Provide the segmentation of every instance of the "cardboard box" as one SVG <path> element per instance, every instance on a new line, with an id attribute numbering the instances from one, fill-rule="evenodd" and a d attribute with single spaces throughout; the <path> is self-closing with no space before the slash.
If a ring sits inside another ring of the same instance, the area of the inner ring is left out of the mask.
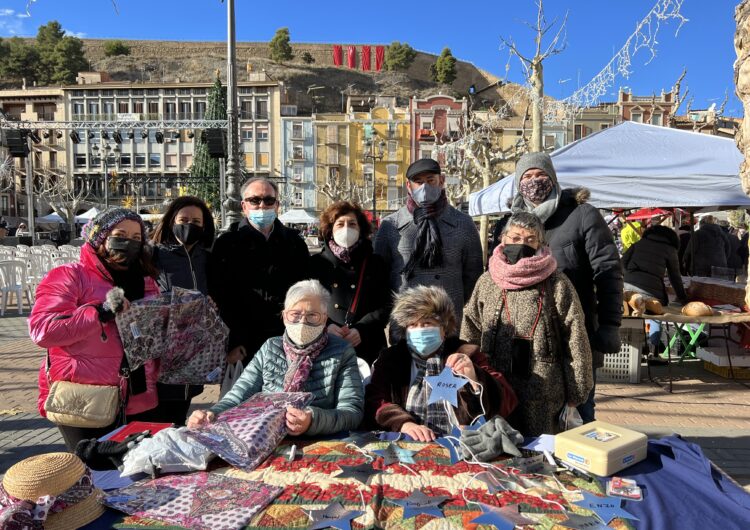
<path id="1" fill-rule="evenodd" d="M 556 435 L 555 440 L 555 456 L 561 460 L 575 467 L 599 476 L 608 476 L 645 459 L 647 452 L 647 435 L 635 431 L 600 421 L 595 421 Z"/>

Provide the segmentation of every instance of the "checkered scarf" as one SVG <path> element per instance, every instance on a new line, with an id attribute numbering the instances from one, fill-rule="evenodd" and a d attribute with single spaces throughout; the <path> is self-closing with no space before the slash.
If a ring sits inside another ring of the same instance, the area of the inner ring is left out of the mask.
<path id="1" fill-rule="evenodd" d="M 440 437 L 453 431 L 450 418 L 445 408 L 445 403 L 441 401 L 428 405 L 428 400 L 431 390 L 430 385 L 426 382 L 425 377 L 439 375 L 445 365 L 440 354 L 443 348 L 426 360 L 413 353 L 412 358 L 417 368 L 417 375 L 408 392 L 406 404 L 406 410 L 416 417 L 420 422 L 431 429 Z"/>

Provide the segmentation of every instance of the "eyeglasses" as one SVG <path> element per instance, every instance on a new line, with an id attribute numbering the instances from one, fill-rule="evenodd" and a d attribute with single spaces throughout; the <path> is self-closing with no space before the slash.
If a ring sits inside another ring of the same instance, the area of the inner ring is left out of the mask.
<path id="1" fill-rule="evenodd" d="M 297 310 L 284 311 L 285 318 L 291 323 L 298 323 L 303 320 L 307 324 L 311 325 L 316 326 L 321 324 L 323 320 L 323 314 L 318 312 L 305 312 Z"/>
<path id="2" fill-rule="evenodd" d="M 262 202 L 266 206 L 272 206 L 276 204 L 277 198 L 273 196 L 267 196 L 259 197 L 255 196 L 253 197 L 249 197 L 243 198 L 243 201 L 248 203 L 254 206 L 259 206 Z"/>
<path id="3" fill-rule="evenodd" d="M 539 238 L 535 236 L 524 237 L 515 235 L 514 236 L 506 235 L 505 238 L 506 242 L 510 242 L 512 244 L 526 244 L 532 246 L 539 244 Z"/>

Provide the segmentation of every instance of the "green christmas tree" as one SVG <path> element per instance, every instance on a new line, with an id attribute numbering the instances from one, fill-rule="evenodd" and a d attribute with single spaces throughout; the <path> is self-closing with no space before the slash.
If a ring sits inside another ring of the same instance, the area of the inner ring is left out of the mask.
<path id="1" fill-rule="evenodd" d="M 189 174 L 196 180 L 191 180 L 187 188 L 190 194 L 202 198 L 212 210 L 220 210 L 220 180 L 219 159 L 210 157 L 207 145 L 201 141 L 200 135 L 196 135 L 193 163 Z M 226 101 L 226 90 L 217 74 L 215 82 L 208 95 L 205 119 L 210 120 L 227 120 Z"/>

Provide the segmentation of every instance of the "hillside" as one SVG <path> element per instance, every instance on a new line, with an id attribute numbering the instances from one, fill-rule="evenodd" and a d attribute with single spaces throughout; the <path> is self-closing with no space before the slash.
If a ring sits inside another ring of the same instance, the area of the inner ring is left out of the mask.
<path id="1" fill-rule="evenodd" d="M 257 72 L 263 70 L 273 79 L 284 82 L 290 103 L 298 103 L 301 112 L 310 111 L 313 104 L 306 90 L 312 85 L 326 87 L 315 92 L 319 96 L 324 96 L 317 104 L 317 111 L 341 111 L 342 93 L 394 95 L 402 99 L 402 105 L 412 95 L 424 96 L 441 91 L 457 97 L 465 96 L 471 84 L 480 89 L 498 81 L 497 77 L 467 62 L 457 61 L 457 78 L 451 87 L 441 86 L 430 80 L 429 69 L 438 56 L 420 51 L 407 72 L 368 72 L 333 65 L 332 44 L 313 44 L 291 43 L 295 58 L 288 63 L 280 64 L 270 60 L 268 43 L 244 43 L 237 44 L 238 80 L 245 79 L 248 67 Z M 131 48 L 131 55 L 106 58 L 104 54 L 104 40 L 84 39 L 84 50 L 93 70 L 108 72 L 114 80 L 136 82 L 173 82 L 177 80 L 184 82 L 212 81 L 217 68 L 225 79 L 226 61 L 226 44 L 222 42 L 136 41 L 123 41 Z M 497 89 L 493 88 L 482 93 L 480 97 L 490 103 L 498 103 L 518 89 L 515 84 Z M 300 58 L 306 51 L 316 59 L 312 65 L 305 65 Z"/>

